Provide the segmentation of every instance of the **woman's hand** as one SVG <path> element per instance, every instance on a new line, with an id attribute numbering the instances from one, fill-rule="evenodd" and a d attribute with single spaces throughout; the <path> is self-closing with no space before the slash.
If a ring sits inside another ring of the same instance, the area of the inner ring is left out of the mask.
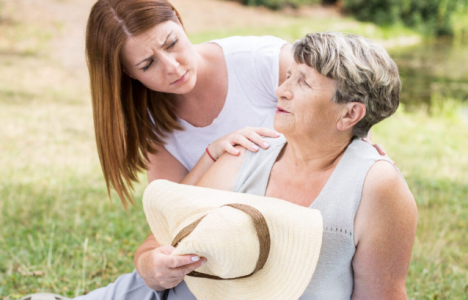
<path id="1" fill-rule="evenodd" d="M 383 147 L 379 144 L 372 143 L 368 138 L 361 138 L 361 140 L 368 143 L 374 147 L 378 151 L 380 155 L 385 156 L 386 156 L 386 153 Z"/>
<path id="2" fill-rule="evenodd" d="M 381 156 L 385 156 L 391 160 L 394 165 L 396 165 L 396 163 L 387 156 L 385 151 L 383 147 L 379 144 L 375 144 L 371 142 L 368 138 L 361 138 L 363 141 L 368 143 L 374 147 L 378 151 Z"/>
<path id="3" fill-rule="evenodd" d="M 265 137 L 275 137 L 275 138 L 281 135 L 274 130 L 265 128 L 255 127 L 246 127 L 236 131 L 220 138 L 208 146 L 208 151 L 215 161 L 225 152 L 229 153 L 236 156 L 239 155 L 239 151 L 233 147 L 239 145 L 253 152 L 257 152 L 259 150 L 259 146 L 265 149 L 269 148 L 269 145 L 262 136 Z"/>
<path id="4" fill-rule="evenodd" d="M 172 288 L 178 285 L 183 280 L 186 275 L 199 267 L 206 262 L 206 258 L 201 258 L 195 255 L 170 255 L 176 249 L 169 245 L 164 245 L 148 252 L 144 254 L 141 261 L 139 273 L 148 287 L 154 290 L 159 291 Z"/>

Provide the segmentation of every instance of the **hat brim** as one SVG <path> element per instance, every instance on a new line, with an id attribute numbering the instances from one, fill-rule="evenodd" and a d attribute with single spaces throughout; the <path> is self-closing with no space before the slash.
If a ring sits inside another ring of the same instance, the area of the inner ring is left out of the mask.
<path id="1" fill-rule="evenodd" d="M 319 256 L 322 242 L 323 222 L 321 214 L 318 210 L 302 207 L 280 199 L 217 190 L 173 183 L 165 180 L 156 180 L 151 183 L 145 191 L 143 199 L 145 213 L 152 232 L 160 244 L 171 244 L 172 240 L 180 229 L 213 210 L 229 203 L 237 203 L 249 205 L 259 210 L 263 215 L 270 231 L 271 243 L 269 256 L 265 266 L 251 277 L 232 280 L 215 280 L 185 276 L 184 281 L 198 300 L 270 299 L 298 299 L 303 293 L 310 281 L 315 270 Z M 199 273 L 208 273 L 209 263 L 197 269 Z"/>

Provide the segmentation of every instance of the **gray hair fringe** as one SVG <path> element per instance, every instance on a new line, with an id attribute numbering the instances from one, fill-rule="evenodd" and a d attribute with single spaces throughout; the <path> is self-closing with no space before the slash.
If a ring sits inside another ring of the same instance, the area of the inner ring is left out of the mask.
<path id="1" fill-rule="evenodd" d="M 297 63 L 309 65 L 323 75 L 335 81 L 336 89 L 333 101 L 339 103 L 360 102 L 366 106 L 366 116 L 353 127 L 353 134 L 357 137 L 363 137 L 367 135 L 371 127 L 394 113 L 399 105 L 399 95 L 402 88 L 397 66 L 383 47 L 363 37 L 357 35 L 334 32 L 308 33 L 304 38 L 295 42 L 293 48 L 294 59 Z"/>

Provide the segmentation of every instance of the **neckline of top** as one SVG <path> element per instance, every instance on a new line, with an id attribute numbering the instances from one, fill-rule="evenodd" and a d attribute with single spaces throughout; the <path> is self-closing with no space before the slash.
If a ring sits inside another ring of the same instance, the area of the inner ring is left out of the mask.
<path id="1" fill-rule="evenodd" d="M 324 186 L 321 190 L 319 194 L 312 203 L 307 207 L 312 208 L 313 208 L 317 206 L 321 201 L 326 190 L 328 190 L 330 185 L 333 184 L 330 182 L 335 181 L 335 177 L 338 176 L 339 171 L 342 167 L 343 162 L 345 158 L 347 159 L 351 146 L 355 141 L 354 139 L 348 146 L 345 151 L 343 155 L 338 162 L 338 163 L 330 176 Z M 277 152 L 276 156 L 273 162 L 269 168 L 270 174 L 274 164 L 275 163 L 278 156 L 287 143 L 288 143 L 286 139 L 283 137 L 285 140 L 283 144 L 276 150 Z M 270 175 L 265 183 L 263 196 L 266 196 L 266 189 L 268 185 Z"/>

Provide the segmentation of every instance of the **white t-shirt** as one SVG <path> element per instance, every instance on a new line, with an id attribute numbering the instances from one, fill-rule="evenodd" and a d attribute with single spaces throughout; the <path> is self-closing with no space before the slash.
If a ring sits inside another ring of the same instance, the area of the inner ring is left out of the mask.
<path id="1" fill-rule="evenodd" d="M 217 139 L 229 133 L 247 126 L 273 128 L 273 121 L 277 103 L 277 98 L 275 94 L 279 79 L 279 55 L 281 47 L 288 42 L 272 36 L 254 37 L 240 37 L 236 36 L 223 39 L 210 41 L 219 45 L 223 50 L 228 72 L 228 93 L 223 109 L 215 120 L 209 125 L 205 127 L 195 127 L 179 117 L 178 122 L 184 130 L 180 131 L 176 130 L 165 138 L 165 148 L 189 171 L 191 170 L 203 154 L 207 146 Z"/>

